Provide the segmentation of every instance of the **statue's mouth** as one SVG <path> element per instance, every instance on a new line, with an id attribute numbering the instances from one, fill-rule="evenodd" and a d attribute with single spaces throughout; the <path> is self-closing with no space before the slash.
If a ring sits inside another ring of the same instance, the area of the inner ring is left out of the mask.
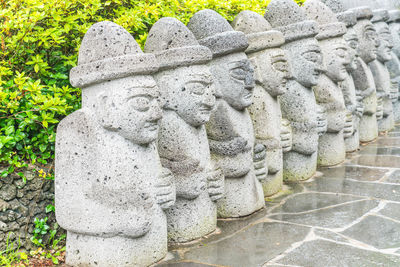
<path id="1" fill-rule="evenodd" d="M 151 131 L 159 130 L 158 129 L 158 124 L 155 122 L 147 122 L 144 127 L 145 128 Z"/>

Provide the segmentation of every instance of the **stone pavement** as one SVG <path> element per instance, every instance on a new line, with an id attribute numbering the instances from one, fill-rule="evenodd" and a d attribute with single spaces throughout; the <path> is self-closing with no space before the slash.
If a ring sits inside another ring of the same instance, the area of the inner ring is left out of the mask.
<path id="1" fill-rule="evenodd" d="M 320 169 L 316 177 L 302 183 L 287 185 L 281 195 L 274 198 L 266 198 L 267 208 L 251 216 L 238 220 L 222 220 L 218 221 L 219 232 L 193 244 L 170 249 L 168 259 L 157 265 L 162 267 L 177 266 L 199 267 L 204 266 L 238 266 L 242 267 L 259 266 L 302 266 L 306 267 L 319 266 L 367 266 L 400 266 L 400 125 L 396 128 L 385 136 L 381 136 L 374 142 L 362 147 L 360 151 L 349 155 L 344 163 L 336 167 Z"/>

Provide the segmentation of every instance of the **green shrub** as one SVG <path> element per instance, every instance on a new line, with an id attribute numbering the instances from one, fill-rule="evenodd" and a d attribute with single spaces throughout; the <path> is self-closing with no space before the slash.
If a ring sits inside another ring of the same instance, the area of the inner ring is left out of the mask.
<path id="1" fill-rule="evenodd" d="M 51 165 L 54 158 L 55 129 L 58 122 L 64 117 L 80 107 L 80 89 L 71 87 L 68 78 L 69 70 L 76 65 L 79 46 L 85 33 L 93 23 L 105 20 L 110 20 L 126 28 L 135 38 L 142 47 L 150 27 L 160 18 L 166 16 L 176 17 L 186 24 L 193 14 L 202 9 L 209 8 L 215 10 L 230 21 L 241 11 L 249 9 L 261 14 L 265 12 L 269 0 L 172 0 L 168 1 L 152 0 L 131 1 L 112 0 L 108 1 L 98 0 L 71 0 L 67 1 L 55 0 L 0 0 L 0 164 L 9 167 L 1 175 L 6 176 L 17 168 L 25 167 L 31 164 L 38 165 Z"/>

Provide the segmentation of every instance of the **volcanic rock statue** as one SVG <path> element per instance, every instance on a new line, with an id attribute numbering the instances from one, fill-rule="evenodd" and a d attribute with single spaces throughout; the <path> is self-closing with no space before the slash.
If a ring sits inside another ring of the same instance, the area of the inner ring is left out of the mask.
<path id="1" fill-rule="evenodd" d="M 316 38 L 319 42 L 327 72 L 323 73 L 314 89 L 317 103 L 325 108 L 327 120 L 327 131 L 319 137 L 318 152 L 318 164 L 321 166 L 331 166 L 341 163 L 345 158 L 345 148 L 344 137 L 350 137 L 353 133 L 353 128 L 351 114 L 348 116 L 342 91 L 338 84 L 346 79 L 347 75 L 346 66 L 350 63 L 350 59 L 347 45 L 343 38 L 347 30 L 346 25 L 338 20 L 335 14 L 324 4 L 318 0 L 307 0 L 303 7 L 309 19 L 314 20 L 319 23 L 319 32 Z"/>
<path id="2" fill-rule="evenodd" d="M 172 171 L 176 187 L 176 204 L 166 211 L 168 227 L 168 239 L 172 242 L 187 242 L 201 237 L 216 230 L 217 210 L 215 201 L 222 197 L 224 190 L 224 177 L 222 171 L 214 166 L 211 160 L 205 125 L 209 120 L 215 101 L 213 79 L 207 64 L 212 58 L 211 51 L 206 47 L 199 45 L 195 37 L 183 23 L 174 18 L 164 17 L 154 24 L 149 33 L 145 46 L 145 52 L 154 53 L 161 69 L 155 76 L 159 88 L 165 116 L 161 120 L 158 147 L 162 165 Z"/>
<path id="3" fill-rule="evenodd" d="M 382 117 L 382 105 L 378 109 L 375 84 L 373 76 L 370 69 L 367 64 L 375 60 L 377 56 L 377 49 L 379 45 L 378 37 L 375 28 L 370 20 L 372 17 L 372 10 L 368 7 L 359 7 L 350 9 L 356 14 L 357 22 L 353 27 L 357 35 L 359 47 L 358 51 L 360 56 L 357 61 L 357 68 L 351 71 L 355 86 L 357 91 L 362 98 L 363 108 L 364 106 L 363 114 L 360 120 L 359 133 L 360 142 L 369 142 L 374 140 L 378 136 L 377 119 L 378 118 Z"/>
<path id="4" fill-rule="evenodd" d="M 265 147 L 260 144 L 255 145 L 254 131 L 251 118 L 247 109 L 252 103 L 254 83 L 253 69 L 244 51 L 249 46 L 244 33 L 235 31 L 224 18 L 214 11 L 206 9 L 198 12 L 191 18 L 188 27 L 198 40 L 200 44 L 206 46 L 212 51 L 213 59 L 209 64 L 216 86 L 216 109 L 212 114 L 210 120 L 206 125 L 212 159 L 222 168 L 225 178 L 225 196 L 218 201 L 218 216 L 223 218 L 230 217 L 236 217 L 248 215 L 260 209 L 264 206 L 263 190 L 260 181 L 265 180 L 267 173 L 265 166 Z"/>
<path id="5" fill-rule="evenodd" d="M 253 104 L 248 108 L 253 121 L 254 130 L 257 144 L 263 144 L 266 148 L 267 161 L 263 163 L 268 165 L 268 175 L 266 180 L 262 182 L 264 191 L 264 195 L 268 196 L 278 192 L 282 188 L 283 174 L 283 157 L 282 152 L 288 152 L 291 148 L 291 131 L 287 127 L 288 123 L 282 120 L 282 116 L 278 97 L 287 91 L 287 83 L 292 77 L 291 71 L 286 52 L 279 47 L 284 43 L 284 38 L 281 32 L 272 29 L 271 25 L 265 20 L 263 16 L 251 11 L 241 11 L 232 23 L 233 28 L 238 31 L 244 32 L 249 42 L 249 46 L 246 52 L 255 70 L 255 78 L 256 84 L 254 90 L 254 97 Z"/>
<path id="6" fill-rule="evenodd" d="M 392 55 L 391 60 L 385 63 L 390 73 L 391 80 L 393 85 L 398 84 L 397 92 L 395 86 L 393 86 L 392 94 L 392 98 L 394 118 L 396 122 L 400 121 L 400 96 L 399 92 L 400 86 L 400 30 L 400 10 L 389 10 L 389 20 L 387 21 L 392 37 L 393 43 L 393 47 L 391 55 Z"/>
<path id="7" fill-rule="evenodd" d="M 288 54 L 289 59 L 292 65 L 294 80 L 288 81 L 288 91 L 284 94 L 280 96 L 282 115 L 284 118 L 288 119 L 292 128 L 292 150 L 283 154 L 284 176 L 284 180 L 304 180 L 309 178 L 316 173 L 318 143 L 319 133 L 323 132 L 326 126 L 324 123 L 318 124 L 319 117 L 318 110 L 324 110 L 317 107 L 314 93 L 312 87 L 318 84 L 319 77 L 324 70 L 321 51 L 318 41 L 314 38 L 318 33 L 318 26 L 315 21 L 307 20 L 304 12 L 293 0 L 272 0 L 268 6 L 268 10 L 264 16 L 274 29 L 282 32 L 285 38 L 286 42 L 282 47 Z"/>
<path id="8" fill-rule="evenodd" d="M 55 196 L 56 214 L 60 226 L 67 230 L 66 263 L 73 266 L 147 266 L 163 258 L 167 251 L 167 222 L 163 210 L 174 204 L 175 192 L 170 171 L 162 168 L 155 143 L 158 133 L 158 122 L 162 115 L 158 102 L 158 87 L 150 74 L 157 72 L 158 66 L 154 55 L 144 54 L 131 35 L 121 27 L 111 22 L 101 22 L 93 25 L 83 38 L 78 57 L 78 66 L 71 69 L 70 82 L 74 86 L 82 88 L 82 108 L 71 114 L 61 121 L 57 129 L 56 150 Z"/>
<path id="9" fill-rule="evenodd" d="M 374 77 L 375 84 L 378 97 L 382 99 L 383 109 L 383 117 L 378 122 L 378 131 L 390 131 L 394 126 L 394 122 L 392 100 L 393 96 L 393 87 L 399 88 L 397 82 L 393 84 L 391 81 L 390 73 L 385 65 L 392 57 L 391 50 L 393 46 L 393 42 L 389 27 L 386 22 L 389 18 L 388 11 L 383 9 L 377 9 L 373 11 L 373 18 L 370 20 L 373 22 L 379 38 L 379 46 L 377 52 L 377 58 L 373 61 L 369 63 L 370 68 Z"/>
<path id="10" fill-rule="evenodd" d="M 338 83 L 338 85 L 342 91 L 347 111 L 346 118 L 347 122 L 351 118 L 353 129 L 352 134 L 344 136 L 346 152 L 351 152 L 356 151 L 359 147 L 359 122 L 363 112 L 363 107 L 361 95 L 356 90 L 351 72 L 356 70 L 359 55 L 358 48 L 358 38 L 353 27 L 357 22 L 356 14 L 351 10 L 346 11 L 341 1 L 342 0 L 322 0 L 336 15 L 339 21 L 345 23 L 347 30 L 346 34 L 343 37 L 347 44 L 347 48 L 350 59 L 350 63 L 346 65 L 347 73 L 345 80 Z"/>

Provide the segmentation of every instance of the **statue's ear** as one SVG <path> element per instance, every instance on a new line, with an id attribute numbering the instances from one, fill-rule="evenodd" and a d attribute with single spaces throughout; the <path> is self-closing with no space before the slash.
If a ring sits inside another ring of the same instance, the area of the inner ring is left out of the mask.
<path id="1" fill-rule="evenodd" d="M 256 66 L 258 66 L 256 57 L 252 57 L 250 58 L 249 59 L 249 60 L 254 70 L 254 78 L 256 83 L 260 83 L 261 82 L 261 78 L 260 69 Z"/>
<path id="2" fill-rule="evenodd" d="M 113 113 L 111 109 L 113 109 L 113 104 L 112 106 L 110 102 L 111 100 L 109 97 L 105 92 L 101 92 L 101 93 L 97 95 L 97 104 L 96 111 L 99 122 L 102 126 L 103 127 L 107 129 L 116 129 L 115 120 L 112 115 Z"/>

